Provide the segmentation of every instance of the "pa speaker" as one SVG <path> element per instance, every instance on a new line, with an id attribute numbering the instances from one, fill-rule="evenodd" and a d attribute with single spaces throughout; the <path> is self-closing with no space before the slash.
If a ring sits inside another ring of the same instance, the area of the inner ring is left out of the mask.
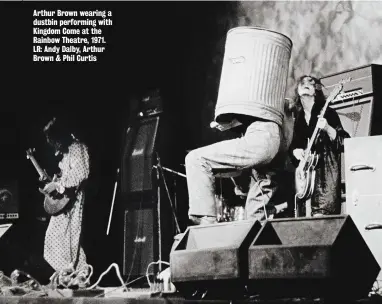
<path id="1" fill-rule="evenodd" d="M 268 297 L 338 297 L 361 298 L 367 296 L 380 269 L 379 265 L 349 215 L 342 216 L 329 216 L 313 218 L 283 219 L 267 221 L 249 248 L 248 258 L 249 270 L 249 278 L 248 287 L 251 293 L 257 293 L 261 296 Z"/>
<path id="2" fill-rule="evenodd" d="M 210 225 L 201 225 L 188 227 L 183 236 L 171 252 L 170 257 L 171 280 L 178 290 L 186 297 L 192 294 L 208 292 L 215 297 L 231 295 L 237 291 L 243 295 L 245 283 L 245 279 L 248 275 L 248 250 L 249 246 L 259 231 L 262 225 L 257 221 L 251 221 L 240 221 Z"/>

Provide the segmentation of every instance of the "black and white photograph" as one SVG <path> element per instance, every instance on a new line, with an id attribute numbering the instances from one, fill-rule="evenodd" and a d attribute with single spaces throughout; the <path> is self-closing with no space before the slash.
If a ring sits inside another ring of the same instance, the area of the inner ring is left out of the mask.
<path id="1" fill-rule="evenodd" d="M 0 303 L 169 303 L 378 303 L 382 300 L 382 1 L 323 1 L 294 0 L 284 1 L 45 1 L 0 1 L 1 119 L 0 124 Z"/>

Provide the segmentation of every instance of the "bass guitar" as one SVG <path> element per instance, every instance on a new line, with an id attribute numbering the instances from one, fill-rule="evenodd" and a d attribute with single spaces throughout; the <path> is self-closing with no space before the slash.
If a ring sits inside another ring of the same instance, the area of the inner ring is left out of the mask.
<path id="1" fill-rule="evenodd" d="M 39 191 L 45 196 L 44 203 L 44 208 L 47 213 L 51 215 L 58 215 L 72 200 L 72 196 L 69 197 L 68 195 L 59 193 L 60 192 L 54 191 L 49 194 L 41 190 Z M 26 151 L 27 159 L 30 159 L 35 168 L 39 175 L 39 180 L 47 184 L 51 182 L 55 181 L 56 177 L 52 178 L 47 174 L 45 170 L 42 169 L 36 160 L 33 154 L 34 149 L 29 149 Z"/>
<path id="2" fill-rule="evenodd" d="M 304 155 L 302 160 L 300 160 L 299 164 L 295 172 L 295 181 L 296 195 L 298 199 L 303 200 L 307 200 L 311 198 L 315 185 L 316 167 L 319 159 L 319 155 L 312 151 L 312 149 L 321 131 L 317 124 L 311 137 L 308 141 L 307 147 L 304 151 Z M 343 84 L 350 81 L 351 77 L 340 81 L 332 91 L 326 100 L 325 104 L 322 109 L 320 113 L 319 118 L 323 118 L 327 109 L 328 105 L 334 100 L 343 89 Z"/>

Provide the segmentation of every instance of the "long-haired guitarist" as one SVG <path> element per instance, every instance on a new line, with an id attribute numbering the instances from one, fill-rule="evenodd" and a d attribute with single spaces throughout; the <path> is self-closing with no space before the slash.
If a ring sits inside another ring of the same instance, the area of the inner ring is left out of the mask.
<path id="1" fill-rule="evenodd" d="M 85 197 L 82 186 L 89 176 L 89 156 L 87 146 L 76 139 L 70 132 L 68 128 L 63 122 L 53 118 L 43 129 L 47 142 L 53 147 L 55 155 L 61 155 L 62 158 L 59 164 L 60 172 L 59 177 L 54 179 L 46 185 L 43 191 L 49 194 L 54 192 L 66 195 L 71 198 L 71 202 L 60 212 L 51 217 L 48 228 L 46 232 L 44 246 L 44 257 L 49 264 L 53 267 L 55 271 L 60 271 L 64 269 L 79 269 L 86 265 L 86 256 L 80 244 L 80 239 L 82 224 L 83 205 Z"/>
<path id="2" fill-rule="evenodd" d="M 305 75 L 298 80 L 295 91 L 295 120 L 293 140 L 290 147 L 290 151 L 292 155 L 292 161 L 296 167 L 303 158 L 305 149 L 308 141 L 311 138 L 316 126 L 321 130 L 313 147 L 314 152 L 318 155 L 318 162 L 316 166 L 316 170 L 313 193 L 311 198 L 312 212 L 313 216 L 317 215 L 338 214 L 341 212 L 341 204 L 340 200 L 341 190 L 341 153 L 343 150 L 344 139 L 350 136 L 343 128 L 338 115 L 335 110 L 329 107 L 326 109 L 324 117 L 318 118 L 326 100 L 322 90 L 322 85 L 317 78 Z"/>

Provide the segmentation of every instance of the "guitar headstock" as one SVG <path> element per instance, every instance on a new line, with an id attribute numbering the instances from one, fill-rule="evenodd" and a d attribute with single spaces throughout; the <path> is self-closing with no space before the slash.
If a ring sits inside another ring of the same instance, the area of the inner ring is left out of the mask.
<path id="1" fill-rule="evenodd" d="M 28 148 L 30 149 L 26 150 L 27 159 L 28 159 L 33 156 L 33 154 L 35 150 L 35 148 Z"/>
<path id="2" fill-rule="evenodd" d="M 349 76 L 348 78 L 343 79 L 338 83 L 342 85 L 351 81 L 352 79 L 353 78 Z"/>
<path id="3" fill-rule="evenodd" d="M 327 99 L 328 101 L 329 99 L 329 103 L 332 102 L 343 89 L 343 85 L 348 82 L 350 82 L 352 78 L 351 77 L 347 77 L 349 78 L 342 79 L 331 92 Z"/>

